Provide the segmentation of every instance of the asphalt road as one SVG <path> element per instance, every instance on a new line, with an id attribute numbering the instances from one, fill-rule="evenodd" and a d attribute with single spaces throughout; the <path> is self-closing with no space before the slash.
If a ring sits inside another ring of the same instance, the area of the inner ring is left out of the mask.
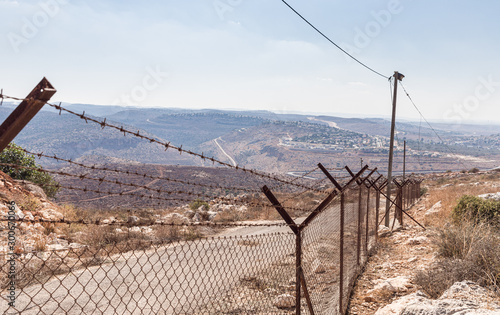
<path id="1" fill-rule="evenodd" d="M 242 278 L 255 274 L 294 252 L 295 237 L 287 227 L 259 227 L 230 229 L 222 236 L 215 238 L 189 242 L 183 242 L 146 251 L 138 251 L 110 257 L 104 264 L 57 276 L 45 283 L 24 288 L 16 301 L 16 309 L 8 308 L 7 302 L 2 298 L 0 309 L 1 314 L 170 314 L 189 313 L 206 303 L 230 290 L 238 284 Z"/>
<path id="2" fill-rule="evenodd" d="M 170 314 L 191 314 L 198 308 L 208 303 L 217 303 L 219 297 L 230 291 L 240 284 L 240 280 L 257 274 L 284 260 L 295 251 L 295 236 L 287 226 L 256 226 L 233 228 L 214 238 L 172 244 L 145 251 L 136 251 L 107 257 L 103 264 L 56 276 L 44 283 L 25 287 L 17 296 L 15 309 L 9 308 L 5 299 L 1 300 L 0 313 L 5 314 Z M 304 235 L 304 246 L 309 246 L 323 237 L 329 238 L 339 221 L 338 212 L 336 211 L 329 215 L 318 217 L 311 229 L 311 236 Z M 355 205 L 347 204 L 346 225 L 351 225 L 355 220 Z M 299 223 L 305 218 L 300 218 L 295 221 Z"/>

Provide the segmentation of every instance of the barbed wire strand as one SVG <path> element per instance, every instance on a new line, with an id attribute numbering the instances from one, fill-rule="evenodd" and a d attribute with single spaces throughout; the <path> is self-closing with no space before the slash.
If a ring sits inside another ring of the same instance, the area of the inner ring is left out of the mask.
<path id="1" fill-rule="evenodd" d="M 214 185 L 198 183 L 177 179 L 175 179 L 163 176 L 156 176 L 129 170 L 124 171 L 116 169 L 93 165 L 91 166 L 68 159 L 60 158 L 55 155 L 51 156 L 43 153 L 35 153 L 23 148 L 20 149 L 24 152 L 38 157 L 39 159 L 43 157 L 46 158 L 53 159 L 57 161 L 65 162 L 76 166 L 92 170 L 104 171 L 108 172 L 112 172 L 121 174 L 132 175 L 145 178 L 169 181 L 188 185 L 192 186 L 196 186 L 215 189 L 222 189 L 243 191 L 246 192 L 259 193 L 262 191 L 258 189 L 252 189 L 240 187 L 230 187 L 218 185 Z"/>
<path id="2" fill-rule="evenodd" d="M 159 189 L 152 188 L 147 186 L 130 183 L 126 183 L 116 180 L 108 180 L 103 177 L 99 178 L 90 177 L 86 174 L 77 175 L 59 171 L 47 170 L 40 167 L 31 167 L 7 163 L 0 163 L 0 165 L 15 168 L 29 169 L 52 174 L 77 178 L 81 180 L 90 180 L 102 183 L 108 183 L 121 186 L 127 186 L 142 189 L 160 194 L 163 193 L 170 195 L 184 194 L 184 195 L 207 198 L 217 201 L 225 202 L 228 204 L 232 204 L 259 207 L 269 207 L 270 205 L 266 203 L 262 203 L 242 201 L 218 196 L 178 190 L 179 191 L 171 191 L 158 188 Z M 46 184 L 45 186 L 75 190 L 79 190 L 87 192 L 101 193 L 118 196 L 131 196 L 166 201 L 173 201 L 192 202 L 194 199 L 180 198 L 172 198 L 156 197 L 151 195 L 139 194 L 133 194 L 121 191 L 120 192 L 104 191 L 86 187 L 84 188 L 77 188 L 71 185 L 69 186 L 58 183 L 56 184 Z M 287 209 L 297 211 L 305 211 L 302 209 L 291 207 L 283 207 Z"/>
<path id="3" fill-rule="evenodd" d="M 301 188 L 314 190 L 307 186 L 294 183 L 263 172 L 238 166 L 239 165 L 234 166 L 230 164 L 211 157 L 207 157 L 202 152 L 201 154 L 190 150 L 183 149 L 182 146 L 177 146 L 170 143 L 172 142 L 163 142 L 154 138 L 140 134 L 140 129 L 136 132 L 131 131 L 121 126 L 119 127 L 115 125 L 108 123 L 106 117 L 101 121 L 88 116 L 84 112 L 80 114 L 65 108 L 60 105 L 52 104 L 48 102 L 43 102 L 46 104 L 56 109 L 61 113 L 62 111 L 78 117 L 86 122 L 90 121 L 99 125 L 100 125 L 103 130 L 106 127 L 117 130 L 125 135 L 128 134 L 149 142 L 158 144 L 164 147 L 166 152 L 169 148 L 180 152 L 181 153 L 185 153 L 202 159 L 210 161 L 215 164 L 216 163 L 222 166 L 238 170 L 257 176 Z M 23 101 L 25 99 L 4 95 L 5 98 Z"/>

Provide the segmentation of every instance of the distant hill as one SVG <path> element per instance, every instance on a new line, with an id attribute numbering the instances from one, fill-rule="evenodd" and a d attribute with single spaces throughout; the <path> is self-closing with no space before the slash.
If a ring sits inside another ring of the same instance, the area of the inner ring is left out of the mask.
<path id="1" fill-rule="evenodd" d="M 267 121 L 263 118 L 241 114 L 237 114 L 210 111 L 210 112 L 171 113 L 161 110 L 127 110 L 115 114 L 109 117 L 112 119 L 136 126 L 151 133 L 163 138 L 170 139 L 174 145 L 182 145 L 187 148 L 194 149 L 204 142 L 217 138 L 236 129 L 258 126 Z"/>
<path id="2" fill-rule="evenodd" d="M 83 112 L 131 130 L 188 149 L 238 165 L 272 172 L 285 173 L 308 169 L 320 162 L 336 166 L 350 165 L 359 166 L 361 160 L 376 165 L 386 165 L 390 124 L 389 120 L 373 118 L 348 118 L 291 114 L 278 114 L 267 111 L 237 111 L 202 109 L 192 110 L 173 108 L 139 108 L 78 104 L 63 105 L 77 112 Z M 165 152 L 164 147 L 130 136 L 124 136 L 118 131 L 107 128 L 103 129 L 97 124 L 85 121 L 73 115 L 59 113 L 49 107 L 44 107 L 14 141 L 34 151 L 74 159 L 86 156 L 106 156 L 145 163 L 176 165 L 205 166 L 211 163 L 171 150 Z M 402 141 L 407 140 L 408 156 L 418 156 L 418 165 L 412 168 L 416 170 L 452 169 L 467 168 L 461 163 L 457 163 L 455 154 L 468 155 L 467 159 L 486 167 L 495 167 L 497 158 L 500 154 L 500 126 L 463 125 L 459 130 L 454 125 L 435 124 L 439 138 L 424 123 L 403 121 L 396 124 L 396 161 L 402 152 Z M 0 117 L 2 121 L 15 107 L 5 103 L 0 109 Z M 42 165 L 59 168 L 59 165 L 49 160 L 41 160 Z"/>
<path id="3" fill-rule="evenodd" d="M 171 150 L 165 152 L 164 147 L 130 136 L 125 136 L 117 130 L 107 128 L 103 129 L 95 123 L 87 123 L 83 120 L 75 116 L 67 114 L 59 115 L 53 112 L 45 111 L 40 111 L 15 139 L 14 142 L 34 152 L 43 152 L 48 155 L 55 155 L 68 159 L 75 159 L 88 155 L 97 155 L 128 159 L 148 163 L 195 165 L 195 161 L 189 156 L 180 154 Z M 59 167 L 58 163 L 50 159 L 41 160 L 42 165 L 52 167 Z M 12 109 L 6 108 L 0 108 L 0 120 L 4 120 Z M 141 134 L 147 135 L 161 139 L 141 129 Z M 136 132 L 136 127 L 124 125 Z"/>

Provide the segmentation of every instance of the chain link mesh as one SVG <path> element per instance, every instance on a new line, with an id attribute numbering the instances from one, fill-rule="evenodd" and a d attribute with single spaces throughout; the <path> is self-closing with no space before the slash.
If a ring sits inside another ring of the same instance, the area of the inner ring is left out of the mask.
<path id="1" fill-rule="evenodd" d="M 156 243 L 139 239 L 129 239 L 124 242 L 113 244 L 113 240 L 107 240 L 102 244 L 50 251 L 36 251 L 19 253 L 16 258 L 17 287 L 15 307 L 8 308 L 5 297 L 8 281 L 7 277 L 9 266 L 7 255 L 0 255 L 2 294 L 1 313 L 10 314 L 142 314 L 146 313 L 167 314 L 234 314 L 247 313 L 270 314 L 289 314 L 288 310 L 279 309 L 272 304 L 278 295 L 292 293 L 295 287 L 294 278 L 294 236 L 286 227 L 268 227 L 265 233 L 251 231 L 263 229 L 249 227 L 240 229 L 231 235 L 186 241 Z"/>
<path id="2" fill-rule="evenodd" d="M 347 185 L 353 186 L 335 195 L 335 191 L 323 202 L 325 206 L 305 217 L 305 209 L 297 212 L 298 217 L 288 223 L 236 224 L 228 223 L 222 233 L 218 224 L 186 224 L 156 225 L 149 221 L 135 227 L 128 222 L 105 223 L 62 220 L 42 223 L 63 226 L 76 226 L 85 230 L 90 239 L 82 244 L 54 250 L 38 249 L 16 249 L 14 262 L 16 275 L 15 306 L 9 306 L 9 274 L 12 264 L 7 253 L 0 253 L 0 312 L 6 314 L 210 314 L 295 314 L 298 302 L 302 314 L 324 314 L 344 314 L 355 282 L 376 243 L 379 213 L 385 202 L 378 202 L 382 191 L 353 178 Z M 402 205 L 411 204 L 419 197 L 420 183 L 416 182 L 403 189 Z M 202 237 L 196 229 L 214 228 L 220 236 Z M 143 228 L 164 230 L 154 238 L 146 237 Z M 23 224 L 39 224 L 38 221 L 18 219 Z M 301 286 L 301 296 L 297 299 L 297 286 Z M 296 203 L 288 197 L 287 203 Z M 295 209 L 287 204 L 286 210 Z M 305 219 L 308 223 L 300 226 Z"/>

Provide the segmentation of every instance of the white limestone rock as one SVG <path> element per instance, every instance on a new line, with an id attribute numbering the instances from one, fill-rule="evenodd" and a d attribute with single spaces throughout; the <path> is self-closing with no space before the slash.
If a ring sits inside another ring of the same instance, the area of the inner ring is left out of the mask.
<path id="1" fill-rule="evenodd" d="M 277 296 L 273 303 L 274 306 L 278 308 L 283 309 L 291 308 L 295 307 L 295 297 L 291 296 L 293 295 L 286 294 L 282 294 L 282 295 Z"/>

